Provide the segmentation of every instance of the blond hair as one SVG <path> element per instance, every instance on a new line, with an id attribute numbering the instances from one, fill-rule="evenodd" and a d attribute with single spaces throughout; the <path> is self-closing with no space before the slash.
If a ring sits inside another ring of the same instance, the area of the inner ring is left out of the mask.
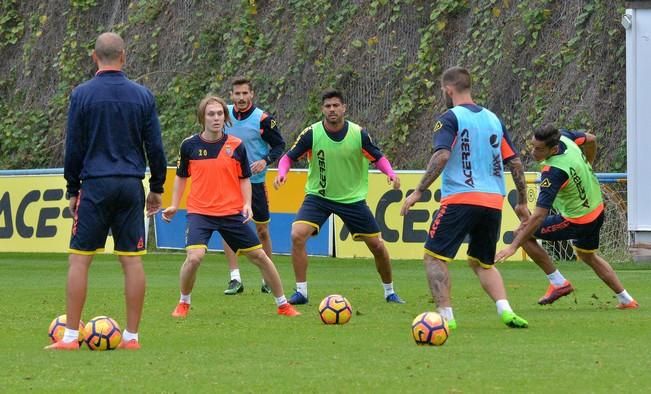
<path id="1" fill-rule="evenodd" d="M 224 123 L 225 125 L 230 126 L 232 125 L 229 112 L 228 107 L 224 99 L 220 97 L 213 95 L 208 95 L 201 100 L 198 106 L 197 113 L 197 118 L 203 129 L 205 126 L 205 111 L 208 104 L 216 103 L 221 105 L 223 109 L 225 118 Z"/>

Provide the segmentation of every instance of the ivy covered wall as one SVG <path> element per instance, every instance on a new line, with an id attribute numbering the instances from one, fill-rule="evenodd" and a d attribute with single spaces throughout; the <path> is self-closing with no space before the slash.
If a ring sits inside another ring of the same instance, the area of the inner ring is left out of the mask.
<path id="1" fill-rule="evenodd" d="M 561 126 L 592 129 L 601 142 L 597 171 L 625 171 L 625 33 L 619 24 L 624 2 L 579 0 L 445 0 L 431 1 L 409 0 L 222 0 L 218 1 L 106 0 L 33 1 L 3 0 L 0 26 L 0 168 L 33 168 L 62 166 L 68 96 L 75 85 L 93 76 L 94 68 L 89 56 L 98 33 L 111 30 L 120 33 L 127 43 L 127 74 L 156 93 L 168 159 L 174 159 L 180 140 L 198 130 L 194 117 L 196 102 L 210 91 L 227 97 L 230 77 L 240 73 L 253 78 L 258 105 L 277 115 L 284 137 L 291 143 L 302 129 L 319 118 L 319 92 L 330 85 L 342 88 L 348 98 L 348 117 L 366 127 L 398 169 L 422 169 L 430 158 L 433 118 L 444 110 L 438 83 L 441 71 L 452 65 L 462 65 L 473 71 L 475 101 L 492 109 L 503 118 L 527 164 L 532 165 L 525 145 L 534 127 L 553 120 Z"/>

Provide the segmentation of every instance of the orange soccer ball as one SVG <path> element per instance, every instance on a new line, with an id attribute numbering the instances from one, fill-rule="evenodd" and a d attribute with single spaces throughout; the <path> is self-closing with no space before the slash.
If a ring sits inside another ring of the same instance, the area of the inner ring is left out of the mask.
<path id="1" fill-rule="evenodd" d="M 48 330 L 48 335 L 52 343 L 59 342 L 63 338 L 67 322 L 66 315 L 64 314 L 55 318 L 51 323 Z M 80 319 L 78 328 L 79 332 L 79 343 L 81 344 L 84 339 L 84 324 Z"/>
<path id="2" fill-rule="evenodd" d="M 422 345 L 441 346 L 447 341 L 449 334 L 449 328 L 446 320 L 441 317 L 437 312 L 424 312 L 417 316 L 412 323 L 412 335 L 417 345 Z"/>
<path id="3" fill-rule="evenodd" d="M 346 298 L 340 295 L 329 295 L 322 300 L 318 309 L 320 317 L 324 324 L 345 324 L 352 318 L 352 306 Z"/>
<path id="4" fill-rule="evenodd" d="M 86 324 L 84 341 L 90 350 L 96 350 L 100 351 L 107 350 L 113 350 L 117 348 L 121 342 L 122 336 L 120 329 L 116 321 L 109 317 L 105 316 L 99 316 L 92 319 Z"/>

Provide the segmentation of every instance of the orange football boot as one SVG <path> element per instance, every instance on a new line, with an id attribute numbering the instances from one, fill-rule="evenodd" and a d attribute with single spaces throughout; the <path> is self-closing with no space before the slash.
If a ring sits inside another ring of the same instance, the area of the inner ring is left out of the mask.
<path id="1" fill-rule="evenodd" d="M 172 313 L 173 318 L 174 317 L 178 317 L 183 318 L 187 317 L 191 305 L 183 302 L 180 302 L 176 307 Z"/>
<path id="2" fill-rule="evenodd" d="M 551 304 L 560 298 L 569 294 L 575 290 L 569 281 L 565 280 L 565 282 L 560 286 L 555 286 L 550 284 L 544 296 L 539 299 L 538 304 L 543 305 Z"/>
<path id="3" fill-rule="evenodd" d="M 43 348 L 46 350 L 65 350 L 70 351 L 79 350 L 80 346 L 79 347 L 79 342 L 75 340 L 76 341 L 68 342 L 68 343 L 61 341 L 52 344 L 45 347 Z"/>
<path id="4" fill-rule="evenodd" d="M 131 339 L 133 340 L 125 341 L 123 340 L 118 347 L 118 349 L 132 350 L 139 350 L 141 347 L 139 343 L 136 339 Z"/>
<path id="5" fill-rule="evenodd" d="M 287 303 L 284 304 L 278 307 L 278 314 L 281 315 L 290 316 L 288 317 L 298 316 L 302 314 L 296 310 L 291 304 Z"/>
<path id="6" fill-rule="evenodd" d="M 617 308 L 622 310 L 627 309 L 638 309 L 639 307 L 639 303 L 635 300 L 633 298 L 633 300 L 626 304 L 620 303 L 617 306 Z"/>

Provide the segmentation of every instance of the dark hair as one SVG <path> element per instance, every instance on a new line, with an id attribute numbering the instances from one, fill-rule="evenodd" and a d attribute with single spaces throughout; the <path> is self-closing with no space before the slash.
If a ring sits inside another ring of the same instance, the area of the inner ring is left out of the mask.
<path id="1" fill-rule="evenodd" d="M 198 106 L 197 111 L 197 118 L 201 126 L 205 128 L 205 111 L 208 104 L 216 103 L 221 105 L 223 109 L 224 113 L 224 125 L 231 126 L 230 116 L 226 102 L 221 98 L 217 96 L 213 95 L 208 95 L 201 100 Z"/>
<path id="2" fill-rule="evenodd" d="M 551 148 L 558 145 L 560 141 L 561 134 L 559 129 L 552 124 L 545 124 L 539 128 L 534 131 L 534 137 L 536 140 L 544 142 L 547 147 Z"/>
<path id="3" fill-rule="evenodd" d="M 471 78 L 470 74 L 468 70 L 462 67 L 456 66 L 448 68 L 444 71 L 441 77 L 441 86 L 452 86 L 456 91 L 461 92 L 471 89 Z"/>
<path id="4" fill-rule="evenodd" d="M 244 84 L 248 85 L 250 90 L 253 91 L 253 86 L 251 81 L 249 78 L 242 76 L 237 76 L 233 78 L 231 82 L 231 86 L 233 87 L 237 85 L 244 85 Z"/>
<path id="5" fill-rule="evenodd" d="M 342 92 L 336 89 L 332 88 L 327 88 L 322 94 L 322 101 L 321 99 L 322 104 L 328 99 L 337 98 L 343 103 L 341 104 L 345 104 L 345 101 Z"/>

